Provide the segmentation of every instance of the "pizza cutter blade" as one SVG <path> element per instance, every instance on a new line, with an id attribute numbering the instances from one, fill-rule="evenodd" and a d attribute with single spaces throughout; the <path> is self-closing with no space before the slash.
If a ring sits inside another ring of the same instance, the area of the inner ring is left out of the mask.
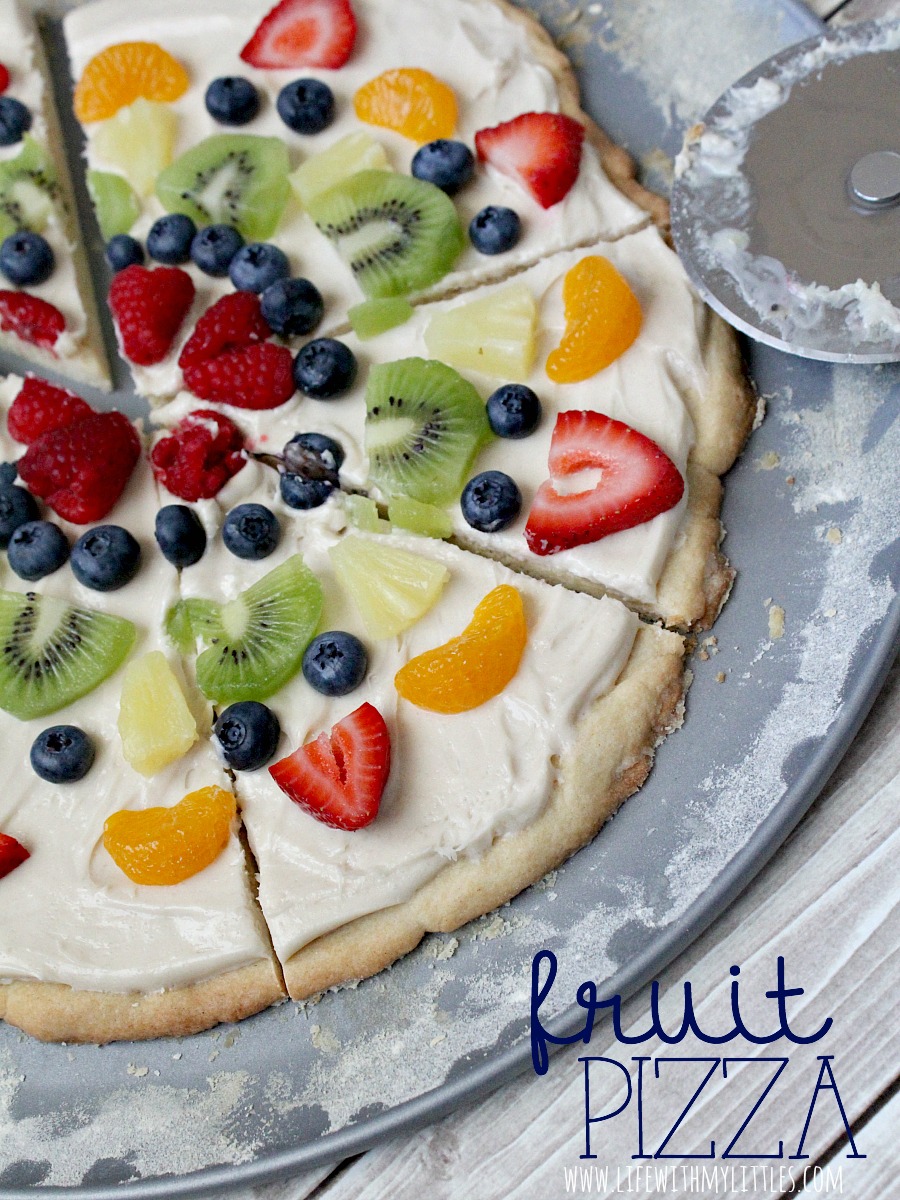
<path id="1" fill-rule="evenodd" d="M 727 321 L 755 339 L 800 356 L 828 361 L 873 363 L 900 361 L 900 21 L 869 22 L 803 42 L 774 56 L 733 85 L 688 134 L 677 164 L 672 199 L 672 227 L 676 248 L 699 292 Z"/>

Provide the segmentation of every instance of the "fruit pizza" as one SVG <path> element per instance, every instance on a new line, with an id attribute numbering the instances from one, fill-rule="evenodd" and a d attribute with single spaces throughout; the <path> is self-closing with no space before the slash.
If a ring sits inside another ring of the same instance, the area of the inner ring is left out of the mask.
<path id="1" fill-rule="evenodd" d="M 40 40 L 29 16 L 12 0 L 0 0 L 0 345 L 22 357 L 96 386 L 109 387 L 109 375 L 86 258 L 73 221 L 74 200 Z"/>
<path id="2" fill-rule="evenodd" d="M 21 917 L 0 929 L 0 1016 L 41 1038 L 96 1041 L 186 1033 L 372 974 L 413 948 L 428 931 L 451 930 L 516 895 L 587 842 L 648 773 L 657 744 L 682 721 L 684 632 L 712 624 L 734 576 L 719 551 L 720 478 L 738 454 L 754 411 L 730 335 L 699 303 L 664 238 L 665 204 L 638 186 L 628 158 L 581 111 L 571 70 L 534 20 L 500 0 L 220 0 L 193 14 L 174 0 L 94 0 L 65 18 L 77 116 L 86 132 L 87 180 L 106 247 L 109 307 L 138 391 L 153 403 L 149 433 L 32 374 L 0 384 L 0 728 L 14 782 L 0 801 L 0 899 Z"/>

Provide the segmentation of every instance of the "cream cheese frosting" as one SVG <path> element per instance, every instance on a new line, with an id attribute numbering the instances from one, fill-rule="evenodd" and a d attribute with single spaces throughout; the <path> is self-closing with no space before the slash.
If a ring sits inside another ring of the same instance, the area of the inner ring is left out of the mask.
<path id="1" fill-rule="evenodd" d="M 0 799 L 0 831 L 19 839 L 32 857 L 2 880 L 2 904 L 7 917 L 0 924 L 0 982 L 28 978 L 111 992 L 147 992 L 189 984 L 269 957 L 268 942 L 252 894 L 243 850 L 235 829 L 226 847 L 212 865 L 176 887 L 136 886 L 120 871 L 101 844 L 105 819 L 118 810 L 173 805 L 189 792 L 211 785 L 230 786 L 208 739 L 209 706 L 185 691 L 198 722 L 200 739 L 186 756 L 149 779 L 137 773 L 123 757 L 117 722 L 122 680 L 121 669 L 88 695 L 52 715 L 23 722 L 0 711 L 5 782 Z M 162 617 L 177 597 L 177 573 L 163 558 L 154 544 L 153 524 L 159 501 L 151 471 L 143 457 L 109 519 L 127 528 L 142 545 L 142 565 L 136 577 L 122 589 L 102 594 L 79 585 L 68 564 L 35 585 L 19 580 L 3 561 L 2 586 L 19 592 L 34 591 L 132 620 L 138 630 L 132 657 L 161 649 L 178 675 L 182 666 L 163 634 Z M 89 773 L 82 781 L 58 787 L 41 781 L 29 765 L 29 750 L 36 735 L 48 726 L 69 723 L 83 728 L 94 740 L 97 756 Z M 6 413 L 22 382 L 11 375 L 0 386 L 0 454 L 7 461 L 24 451 L 6 435 Z M 86 528 L 58 522 L 73 542 Z"/>
<path id="2" fill-rule="evenodd" d="M 284 964 L 300 947 L 355 918 L 405 901 L 452 860 L 480 856 L 497 840 L 530 824 L 545 807 L 559 774 L 557 765 L 574 742 L 577 721 L 593 701 L 610 690 L 628 661 L 639 620 L 615 600 L 599 600 L 514 574 L 503 566 L 429 539 L 392 534 L 389 543 L 444 564 L 451 575 L 439 602 L 419 622 L 399 637 L 376 641 L 366 635 L 360 615 L 334 577 L 328 551 L 346 531 L 338 504 L 303 516 L 290 512 L 264 491 L 252 497 L 273 507 L 282 521 L 283 537 L 276 553 L 256 564 L 235 559 L 214 534 L 227 505 L 201 505 L 211 538 L 205 558 L 181 574 L 182 596 L 229 600 L 297 551 L 325 589 L 322 629 L 344 629 L 362 638 L 369 655 L 369 672 L 360 688 L 339 700 L 322 697 L 299 674 L 268 702 L 281 720 L 282 738 L 276 757 L 284 757 L 368 701 L 384 716 L 392 738 L 392 769 L 378 817 L 372 825 L 352 833 L 333 829 L 305 813 L 279 790 L 266 769 L 236 774 L 236 791 L 259 874 L 259 900 L 279 958 Z M 529 640 L 517 675 L 502 693 L 476 709 L 452 716 L 426 712 L 400 698 L 392 681 L 398 669 L 415 656 L 460 634 L 480 601 L 499 584 L 512 584 L 524 597 Z"/>
<path id="3" fill-rule="evenodd" d="M 580 250 L 551 257 L 517 277 L 516 284 L 528 286 L 539 306 L 539 346 L 534 368 L 527 382 L 541 397 L 544 416 L 535 434 L 522 440 L 495 439 L 478 457 L 472 473 L 495 468 L 511 475 L 524 495 L 522 515 L 508 530 L 481 535 L 467 525 L 457 504 L 453 509 L 454 531 L 461 543 L 528 570 L 551 565 L 554 578 L 593 592 L 609 591 L 648 606 L 655 605 L 660 574 L 684 527 L 688 501 L 635 528 L 538 560 L 528 549 L 522 532 L 534 493 L 548 477 L 548 451 L 557 413 L 571 408 L 598 411 L 629 424 L 658 443 L 684 474 L 695 436 L 688 400 L 705 395 L 709 383 L 704 360 L 706 315 L 679 262 L 652 227 L 600 248 L 633 288 L 644 314 L 639 338 L 612 365 L 580 384 L 554 384 L 545 373 L 547 354 L 559 344 L 565 325 L 561 291 L 566 273 L 588 253 Z M 351 488 L 368 486 L 368 461 L 364 447 L 366 377 L 369 365 L 410 357 L 430 357 L 423 337 L 433 315 L 469 302 L 470 296 L 419 306 L 406 324 L 364 343 L 350 334 L 343 338 L 360 360 L 357 385 L 346 396 L 326 402 L 296 397 L 274 411 L 252 412 L 222 405 L 222 410 L 246 432 L 252 450 L 277 453 L 296 432 L 317 431 L 338 439 L 347 453 L 341 476 Z M 154 414 L 159 423 L 171 426 L 200 403 L 186 392 Z M 463 370 L 485 400 L 503 381 Z M 236 488 L 252 485 L 250 475 L 244 485 L 240 478 L 253 466 L 231 481 Z M 478 300 L 507 285 L 501 284 L 478 292 Z"/>
<path id="4" fill-rule="evenodd" d="M 48 153 L 55 164 L 59 189 L 54 209 L 42 234 L 53 251 L 55 266 L 50 278 L 42 284 L 26 287 L 25 291 L 53 305 L 65 317 L 65 330 L 51 352 L 40 349 L 8 332 L 0 332 L 0 342 L 21 355 L 63 373 L 96 385 L 109 386 L 98 331 L 92 328 L 88 313 L 93 314 L 93 297 L 87 294 L 90 283 L 85 269 L 76 264 L 76 255 L 80 253 L 73 242 L 65 209 L 73 204 L 52 108 L 53 101 L 44 78 L 43 53 L 31 18 L 16 0 L 0 0 L 0 59 L 10 72 L 10 86 L 5 94 L 22 102 L 33 116 L 29 133 Z M 7 162 L 22 152 L 24 142 L 0 149 L 0 162 Z M 10 284 L 0 275 L 0 288 L 11 288 Z"/>
<path id="5" fill-rule="evenodd" d="M 408 174 L 417 145 L 392 131 L 360 124 L 353 111 L 353 96 L 359 87 L 387 69 L 404 66 L 428 69 L 455 89 L 459 104 L 457 138 L 473 146 L 475 133 L 529 111 L 559 111 L 560 97 L 555 79 L 534 48 L 526 28 L 490 0 L 353 0 L 360 30 L 355 52 L 341 70 L 257 70 L 239 59 L 239 53 L 270 6 L 268 0 L 219 0 L 195 12 L 178 0 L 153 0 L 136 10 L 132 0 L 95 0 L 68 13 L 64 24 L 74 78 L 78 79 L 90 58 L 109 45 L 129 39 L 156 42 L 184 64 L 192 80 L 188 92 L 172 106 L 178 121 L 176 156 L 212 134 L 229 132 L 209 115 L 204 104 L 205 89 L 214 78 L 236 74 L 250 78 L 263 97 L 260 115 L 239 132 L 280 137 L 287 143 L 293 166 L 361 127 L 382 144 L 394 169 Z M 454 270 L 425 295 L 446 295 L 500 278 L 563 249 L 616 239 L 647 224 L 650 219 L 608 180 L 594 148 L 586 143 L 578 181 L 563 201 L 545 212 L 519 185 L 487 167 L 455 198 L 463 227 L 487 204 L 510 206 L 522 216 L 524 231 L 517 248 L 493 259 L 479 254 L 468 243 Z M 346 328 L 346 310 L 363 299 L 348 267 L 293 199 L 273 240 L 288 253 L 293 274 L 310 278 L 322 292 L 327 310 L 321 334 Z M 299 75 L 323 79 L 336 94 L 336 120 L 315 137 L 296 135 L 283 124 L 274 106 L 279 90 Z M 172 397 L 183 384 L 177 356 L 197 318 L 212 302 L 231 289 L 228 281 L 214 280 L 188 265 L 199 292 L 180 341 L 160 365 L 132 369 L 139 392 L 150 397 Z M 151 196 L 132 234 L 142 240 L 164 208 Z M 86 126 L 88 164 L 102 170 L 118 169 L 100 158 L 94 141 L 99 124 Z"/>

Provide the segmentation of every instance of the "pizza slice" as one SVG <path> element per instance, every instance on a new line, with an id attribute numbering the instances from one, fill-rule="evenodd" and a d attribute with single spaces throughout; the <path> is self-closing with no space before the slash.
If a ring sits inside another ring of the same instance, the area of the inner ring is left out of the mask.
<path id="1" fill-rule="evenodd" d="M 666 205 L 636 184 L 630 159 L 581 111 L 572 69 L 535 20 L 500 0 L 290 0 L 271 9 L 267 0 L 222 0 L 194 14 L 176 0 L 152 0 L 137 16 L 129 0 L 98 0 L 74 9 L 64 21 L 75 87 L 75 110 L 85 129 L 89 179 L 112 265 L 129 278 L 115 284 L 110 298 L 122 347 L 140 393 L 154 399 L 172 397 L 184 383 L 181 351 L 200 314 L 234 288 L 262 292 L 279 283 L 265 301 L 271 330 L 293 341 L 315 327 L 325 334 L 346 328 L 350 310 L 382 301 L 452 294 L 507 276 L 560 250 L 615 239 L 648 223 L 647 205 L 662 218 Z M 166 277 L 157 265 L 186 274 L 178 304 L 159 296 Z M 319 29 L 326 42 L 304 47 L 311 28 Z"/>
<path id="2" fill-rule="evenodd" d="M 110 379 L 94 295 L 83 244 L 76 227 L 75 203 L 40 37 L 31 16 L 14 0 L 0 0 L 0 346 L 35 364 L 82 382 L 109 389 Z"/>
<path id="3" fill-rule="evenodd" d="M 0 623 L 5 645 L 0 693 L 0 719 L 7 779 L 0 805 L 0 889 L 6 918 L 0 929 L 0 1016 L 41 1039 L 97 1042 L 188 1033 L 257 1011 L 283 996 L 282 981 L 256 901 L 229 779 L 209 742 L 209 707 L 194 698 L 162 625 L 168 597 L 176 598 L 177 578 L 153 540 L 158 491 L 136 434 L 124 416 L 108 413 L 109 423 L 65 393 L 11 376 L 0 387 L 2 457 L 19 463 L 19 482 L 2 481 L 0 512 L 8 521 L 24 479 L 42 491 L 51 521 L 26 522 L 10 534 L 0 591 Z M 106 520 L 82 522 L 71 506 L 102 501 L 87 470 L 43 488 L 47 455 L 62 469 L 64 442 L 73 465 L 81 446 L 91 446 L 108 475 L 121 453 L 131 461 Z M 55 560 L 48 529 L 69 546 Z"/>

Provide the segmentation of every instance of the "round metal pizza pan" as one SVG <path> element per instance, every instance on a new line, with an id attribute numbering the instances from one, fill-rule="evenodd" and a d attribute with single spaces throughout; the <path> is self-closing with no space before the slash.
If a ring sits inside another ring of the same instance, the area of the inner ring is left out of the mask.
<path id="1" fill-rule="evenodd" d="M 305 1007 L 287 1003 L 242 1023 L 187 1039 L 95 1047 L 43 1046 L 0 1024 L 0 1198 L 217 1195 L 339 1160 L 422 1126 L 530 1068 L 527 1021 L 530 959 L 542 947 L 555 950 L 561 969 L 546 1012 L 559 1032 L 579 1025 L 572 1003 L 578 982 L 592 977 L 605 992 L 628 994 L 653 977 L 728 905 L 803 816 L 852 740 L 886 674 L 900 638 L 898 511 L 894 477 L 900 454 L 900 369 L 816 364 L 756 344 L 748 349 L 750 370 L 769 413 L 727 482 L 727 552 L 741 573 L 711 643 L 696 657 L 685 728 L 662 747 L 651 779 L 590 845 L 553 876 L 453 937 L 432 937 L 387 973 Z M 733 80 L 779 49 L 816 33 L 820 24 L 794 0 L 611 0 L 586 7 L 561 0 L 535 0 L 532 6 L 573 54 L 590 111 L 640 158 L 650 178 L 660 187 L 686 127 Z M 784 635 L 769 620 L 784 612 Z M 122 391 L 115 402 L 134 405 Z"/>

